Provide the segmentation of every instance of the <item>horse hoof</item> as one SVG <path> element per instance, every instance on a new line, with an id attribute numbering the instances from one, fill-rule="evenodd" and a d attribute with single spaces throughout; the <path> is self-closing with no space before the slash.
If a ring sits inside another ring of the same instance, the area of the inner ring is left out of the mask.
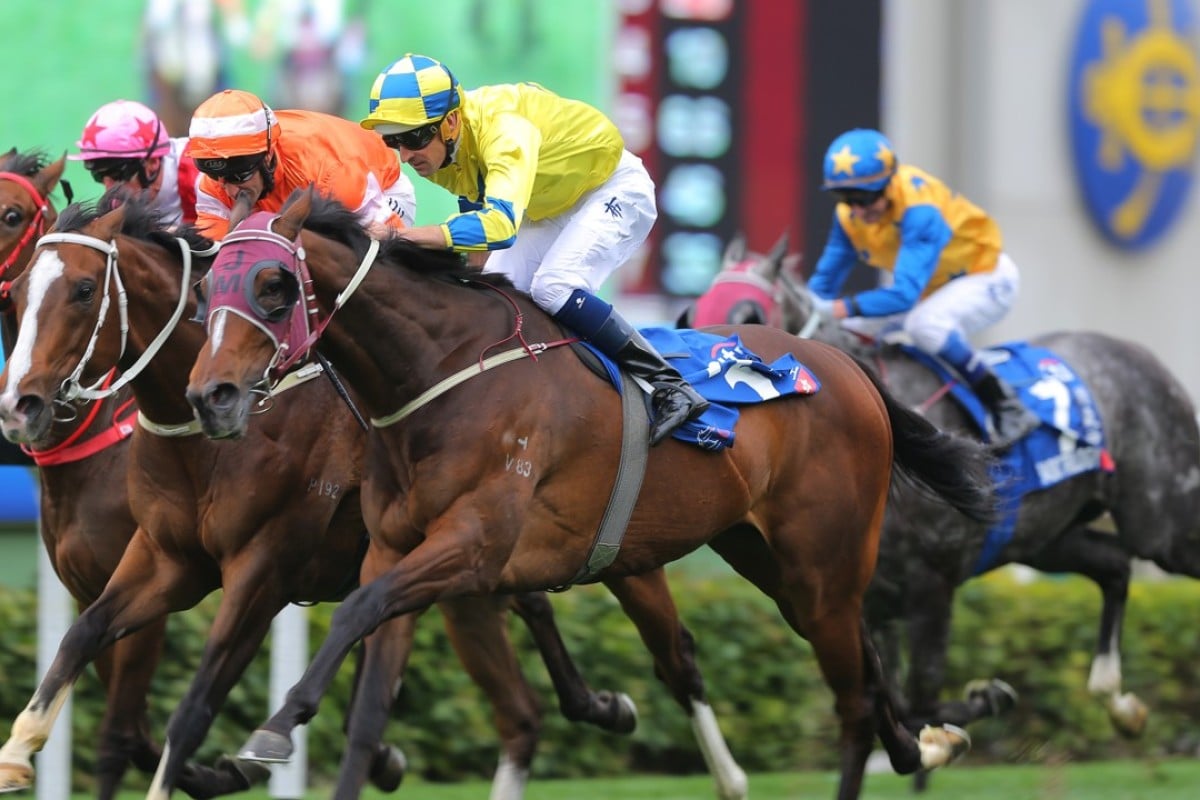
<path id="1" fill-rule="evenodd" d="M 32 786 L 34 770 L 31 763 L 26 761 L 22 763 L 10 763 L 0 764 L 0 792 L 10 792 L 28 789 Z"/>
<path id="2" fill-rule="evenodd" d="M 407 763 L 405 755 L 399 748 L 389 745 L 383 745 L 377 752 L 372 762 L 369 774 L 370 783 L 381 791 L 388 793 L 393 792 L 399 788 L 406 773 Z"/>
<path id="3" fill-rule="evenodd" d="M 991 716 L 998 717 L 1012 710 L 1016 706 L 1019 696 L 1015 689 L 1008 683 L 998 678 L 979 679 L 968 682 L 964 688 L 964 697 L 967 701 L 980 700 L 986 705 Z"/>
<path id="4" fill-rule="evenodd" d="M 636 729 L 638 722 L 638 714 L 636 705 L 628 694 L 621 692 L 613 696 L 616 704 L 616 718 L 611 731 L 618 734 L 630 734 Z"/>
<path id="5" fill-rule="evenodd" d="M 260 763 L 251 761 L 245 761 L 226 755 L 222 755 L 216 760 L 214 767 L 219 771 L 232 774 L 239 784 L 239 790 L 243 791 L 259 784 L 266 783 L 272 775 L 269 768 Z"/>
<path id="6" fill-rule="evenodd" d="M 1148 708 L 1137 696 L 1131 693 L 1113 696 L 1108 704 L 1108 711 L 1111 722 L 1118 733 L 1127 738 L 1138 738 L 1143 734 L 1148 720 Z"/>
<path id="7" fill-rule="evenodd" d="M 921 730 L 918 740 L 921 756 L 921 766 L 925 769 L 932 769 L 948 765 L 968 751 L 972 745 L 968 732 L 956 725 L 944 724 L 938 727 L 927 725 Z"/>
<path id="8" fill-rule="evenodd" d="M 243 761 L 269 763 L 288 763 L 293 753 L 293 747 L 289 737 L 270 731 L 259 729 L 254 732 L 239 752 L 237 758 Z"/>

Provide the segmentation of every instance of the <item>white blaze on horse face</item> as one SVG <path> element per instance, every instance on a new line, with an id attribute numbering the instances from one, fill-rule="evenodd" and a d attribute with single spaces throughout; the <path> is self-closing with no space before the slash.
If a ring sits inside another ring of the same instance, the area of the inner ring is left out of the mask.
<path id="1" fill-rule="evenodd" d="M 222 344 L 226 321 L 228 317 L 227 310 L 222 308 L 213 312 L 209 322 L 209 333 L 210 353 L 215 355 Z"/>
<path id="2" fill-rule="evenodd" d="M 32 367 L 32 354 L 37 334 L 37 324 L 38 314 L 49 289 L 65 273 L 65 265 L 55 250 L 44 250 L 30 268 L 29 277 L 28 303 L 14 348 L 8 359 L 8 380 L 4 390 L 5 394 L 16 392 L 19 382 L 28 374 Z"/>

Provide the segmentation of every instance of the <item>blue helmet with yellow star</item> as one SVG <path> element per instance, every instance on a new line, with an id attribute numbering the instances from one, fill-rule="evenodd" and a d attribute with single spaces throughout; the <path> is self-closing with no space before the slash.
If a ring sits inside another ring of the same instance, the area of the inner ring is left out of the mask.
<path id="1" fill-rule="evenodd" d="M 877 191 L 884 188 L 896 170 L 897 162 L 894 150 L 890 142 L 881 132 L 871 129 L 853 129 L 838 136 L 829 147 L 824 159 L 824 178 L 822 189 L 859 189 L 869 191 Z"/>

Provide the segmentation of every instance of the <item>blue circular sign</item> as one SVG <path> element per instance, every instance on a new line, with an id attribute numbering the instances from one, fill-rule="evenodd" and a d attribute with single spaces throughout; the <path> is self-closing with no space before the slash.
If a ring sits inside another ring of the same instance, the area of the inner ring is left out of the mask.
<path id="1" fill-rule="evenodd" d="M 1090 216 L 1107 237 L 1117 245 L 1132 249 L 1149 245 L 1170 227 L 1184 206 L 1191 187 L 1200 122 L 1200 59 L 1197 54 L 1194 10 L 1189 0 L 1088 0 L 1079 26 L 1069 82 L 1072 150 L 1078 178 Z"/>

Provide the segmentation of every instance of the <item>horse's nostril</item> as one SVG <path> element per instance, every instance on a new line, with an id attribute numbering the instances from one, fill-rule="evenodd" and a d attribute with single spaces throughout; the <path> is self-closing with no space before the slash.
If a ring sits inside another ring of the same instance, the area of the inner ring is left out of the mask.
<path id="1" fill-rule="evenodd" d="M 237 404 L 240 394 L 234 384 L 230 383 L 220 383 L 211 389 L 208 394 L 208 405 L 215 410 L 222 411 L 227 411 L 232 408 Z"/>

